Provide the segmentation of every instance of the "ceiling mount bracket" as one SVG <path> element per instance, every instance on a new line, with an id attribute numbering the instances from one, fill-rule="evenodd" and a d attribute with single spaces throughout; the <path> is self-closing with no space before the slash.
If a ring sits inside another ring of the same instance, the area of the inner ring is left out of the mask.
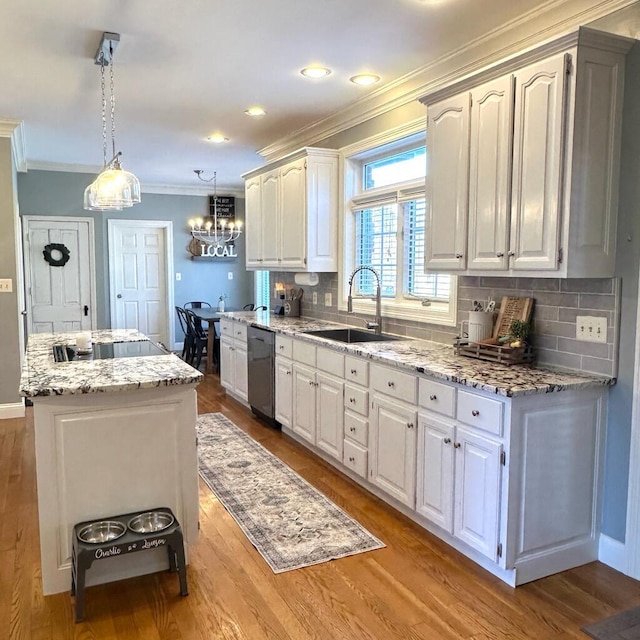
<path id="1" fill-rule="evenodd" d="M 120 34 L 109 32 L 104 32 L 99 46 L 94 59 L 96 64 L 102 66 L 107 66 L 111 63 L 113 55 L 120 41 Z"/>

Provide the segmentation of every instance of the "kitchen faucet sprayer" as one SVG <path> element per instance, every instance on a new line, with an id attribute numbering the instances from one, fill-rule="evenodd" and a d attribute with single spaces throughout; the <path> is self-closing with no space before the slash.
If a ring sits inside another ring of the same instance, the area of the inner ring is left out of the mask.
<path id="1" fill-rule="evenodd" d="M 372 272 L 376 279 L 377 284 L 375 297 L 357 296 L 358 298 L 375 300 L 376 304 L 376 317 L 375 322 L 367 322 L 366 327 L 370 329 L 374 329 L 376 334 L 382 334 L 381 297 L 381 283 L 379 273 L 372 267 L 365 265 L 360 265 L 351 274 L 348 282 L 349 286 L 349 290 L 347 304 L 347 309 L 348 313 L 353 313 L 353 303 L 352 288 L 355 275 L 359 272 L 365 270 Z"/>

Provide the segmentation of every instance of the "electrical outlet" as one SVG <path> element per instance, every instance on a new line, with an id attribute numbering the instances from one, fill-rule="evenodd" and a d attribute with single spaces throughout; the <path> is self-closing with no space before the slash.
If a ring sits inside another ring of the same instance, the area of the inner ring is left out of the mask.
<path id="1" fill-rule="evenodd" d="M 318 301 L 318 296 L 317 292 L 313 292 L 312 297 L 312 303 L 315 305 L 317 305 Z"/>
<path id="2" fill-rule="evenodd" d="M 0 292 L 3 293 L 11 293 L 13 289 L 12 286 L 12 279 L 8 278 L 10 279 L 0 279 Z"/>
<path id="3" fill-rule="evenodd" d="M 328 307 L 332 306 L 332 295 L 330 292 L 326 292 L 328 293 L 325 293 L 325 298 L 324 303 L 326 307 Z"/>
<path id="4" fill-rule="evenodd" d="M 181 281 L 182 277 L 180 272 L 176 272 L 175 275 L 175 280 L 177 281 Z"/>
<path id="5" fill-rule="evenodd" d="M 233 275 L 234 275 L 232 271 L 229 271 L 228 274 L 228 280 L 233 280 Z"/>
<path id="6" fill-rule="evenodd" d="M 607 317 L 580 316 L 576 316 L 576 339 L 583 341 L 607 343 Z"/>

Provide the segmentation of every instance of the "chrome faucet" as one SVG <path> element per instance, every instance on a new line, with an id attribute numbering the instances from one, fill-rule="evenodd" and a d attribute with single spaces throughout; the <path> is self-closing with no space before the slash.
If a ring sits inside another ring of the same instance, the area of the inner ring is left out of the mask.
<path id="1" fill-rule="evenodd" d="M 375 300 L 376 304 L 376 315 L 375 322 L 366 322 L 366 327 L 369 329 L 374 329 L 376 334 L 382 334 L 381 294 L 380 276 L 377 271 L 372 267 L 364 265 L 360 265 L 351 274 L 348 282 L 349 286 L 347 313 L 353 313 L 353 304 L 352 287 L 354 278 L 357 273 L 363 270 L 371 271 L 375 276 L 377 284 L 375 297 L 361 296 L 357 296 L 357 298 Z"/>

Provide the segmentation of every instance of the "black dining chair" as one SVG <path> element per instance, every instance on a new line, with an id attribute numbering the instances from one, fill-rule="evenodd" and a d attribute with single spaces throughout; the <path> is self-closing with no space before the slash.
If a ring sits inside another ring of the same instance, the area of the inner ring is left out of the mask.
<path id="1" fill-rule="evenodd" d="M 192 343 L 193 337 L 188 328 L 188 321 L 185 309 L 175 305 L 175 308 L 181 328 L 184 334 L 183 351 L 182 349 L 181 357 L 183 360 L 188 361 L 191 353 Z"/>
<path id="2" fill-rule="evenodd" d="M 258 311 L 263 310 L 267 310 L 267 307 L 265 305 L 256 306 L 254 310 Z"/>
<path id="3" fill-rule="evenodd" d="M 197 369 L 199 369 L 203 355 L 207 355 L 208 332 L 202 328 L 199 318 L 195 315 L 191 309 L 184 309 L 187 322 L 187 329 L 191 337 L 191 349 L 188 358 L 188 362 Z"/>
<path id="4" fill-rule="evenodd" d="M 254 310 L 254 305 L 253 303 L 249 303 L 249 304 L 244 305 L 243 310 L 247 310 L 252 311 Z"/>
<path id="5" fill-rule="evenodd" d="M 211 304 L 205 301 L 191 301 L 184 304 L 184 308 L 187 309 L 199 309 L 204 307 L 205 308 L 211 308 L 212 306 Z"/>

